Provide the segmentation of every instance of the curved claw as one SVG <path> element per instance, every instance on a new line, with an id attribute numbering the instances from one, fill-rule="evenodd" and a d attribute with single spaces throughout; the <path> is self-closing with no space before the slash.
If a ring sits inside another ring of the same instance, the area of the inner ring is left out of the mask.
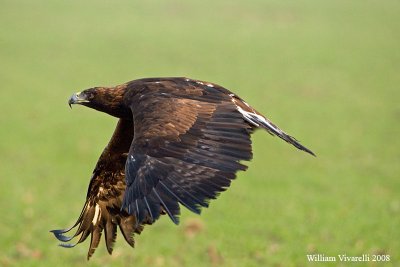
<path id="1" fill-rule="evenodd" d="M 66 248 L 71 248 L 75 247 L 78 243 L 72 244 L 62 244 L 64 243 L 58 245 L 61 247 Z"/>
<path id="2" fill-rule="evenodd" d="M 65 235 L 62 234 L 66 232 L 64 232 L 61 230 L 53 230 L 51 231 L 58 240 L 64 242 L 68 242 L 74 238 L 75 236 L 76 235 L 70 236 L 72 237 L 69 237 Z"/>

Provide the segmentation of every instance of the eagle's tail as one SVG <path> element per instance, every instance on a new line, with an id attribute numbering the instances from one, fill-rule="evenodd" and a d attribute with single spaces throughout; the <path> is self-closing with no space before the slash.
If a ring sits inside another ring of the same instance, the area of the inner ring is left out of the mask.
<path id="1" fill-rule="evenodd" d="M 279 137 L 297 148 L 306 152 L 314 156 L 316 156 L 311 150 L 302 145 L 293 137 L 287 134 L 277 126 L 265 117 L 250 106 L 244 101 L 235 95 L 230 94 L 232 101 L 236 106 L 238 111 L 242 114 L 244 119 L 252 125 L 258 128 L 262 128 L 268 131 L 271 135 L 275 135 Z"/>
<path id="2" fill-rule="evenodd" d="M 113 210 L 113 209 L 102 204 L 104 203 L 92 203 L 87 200 L 77 221 L 71 228 L 51 231 L 58 240 L 62 242 L 59 246 L 67 248 L 71 248 L 84 241 L 91 234 L 91 241 L 87 256 L 87 260 L 92 256 L 98 246 L 103 231 L 104 229 L 107 250 L 110 255 L 112 253 L 114 244 L 117 236 L 117 227 L 118 225 L 125 239 L 130 246 L 134 246 L 133 234 L 136 233 L 140 234 L 143 228 L 142 225 L 136 227 L 136 222 L 135 217 L 124 212 L 122 212 L 118 209 Z M 64 235 L 76 227 L 78 227 L 75 233 L 71 236 Z M 79 236 L 79 240 L 74 244 L 66 243 Z"/>

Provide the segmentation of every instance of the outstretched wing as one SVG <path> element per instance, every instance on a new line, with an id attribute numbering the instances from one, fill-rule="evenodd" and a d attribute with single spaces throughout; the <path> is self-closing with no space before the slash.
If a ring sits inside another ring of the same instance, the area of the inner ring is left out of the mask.
<path id="1" fill-rule="evenodd" d="M 123 206 L 129 214 L 133 214 L 139 223 L 149 218 L 152 222 L 158 219 L 160 207 L 169 215 L 173 222 L 178 223 L 180 211 L 178 202 L 195 213 L 200 213 L 202 207 L 207 207 L 210 199 L 216 198 L 218 194 L 228 188 L 237 171 L 248 168 L 239 161 L 252 159 L 250 134 L 255 127 L 246 121 L 224 89 L 212 84 L 196 83 L 186 80 L 186 85 L 180 80 L 175 83 L 171 81 L 155 81 L 155 87 L 148 86 L 146 94 L 139 96 L 132 96 L 132 104 L 131 108 L 134 120 L 134 139 L 130 148 L 126 166 L 126 176 L 127 188 L 123 202 Z"/>
<path id="2" fill-rule="evenodd" d="M 81 213 L 77 221 L 71 228 L 62 230 L 54 230 L 52 231 L 57 239 L 63 242 L 60 246 L 67 247 L 72 247 L 84 241 L 91 234 L 91 240 L 88 255 L 88 260 L 99 244 L 103 229 L 104 231 L 107 250 L 111 254 L 113 249 L 113 245 L 116 239 L 118 226 L 127 242 L 132 246 L 134 245 L 133 234 L 141 232 L 143 227 L 137 223 L 134 216 L 121 209 L 122 201 L 126 186 L 125 181 L 124 169 L 128 151 L 133 137 L 133 121 L 120 119 L 113 135 L 108 145 L 104 150 L 98 161 L 93 173 L 88 190 L 86 201 Z M 65 234 L 77 227 L 76 233 L 69 237 L 65 236 Z M 75 244 L 65 243 L 79 236 L 79 239 Z"/>

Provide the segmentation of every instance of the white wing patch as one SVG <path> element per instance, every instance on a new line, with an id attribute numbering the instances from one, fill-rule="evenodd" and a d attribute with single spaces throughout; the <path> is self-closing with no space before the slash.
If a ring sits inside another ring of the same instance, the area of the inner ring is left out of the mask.
<path id="1" fill-rule="evenodd" d="M 241 107 L 237 106 L 237 110 L 242 114 L 247 121 L 258 127 L 259 127 L 259 125 L 256 121 L 254 117 L 254 115 L 257 115 L 243 110 Z"/>
<path id="2" fill-rule="evenodd" d="M 315 156 L 313 152 L 300 144 L 295 138 L 287 134 L 274 124 L 255 110 L 244 101 L 237 97 L 233 94 L 228 94 L 231 98 L 232 103 L 234 103 L 236 107 L 237 111 L 239 111 L 242 115 L 244 120 L 253 125 L 264 129 L 269 133 L 277 136 L 289 143 L 293 145 L 297 148 L 311 154 Z"/>
<path id="3" fill-rule="evenodd" d="M 236 101 L 231 94 L 232 100 L 232 101 L 236 106 L 237 110 L 241 113 L 246 120 L 257 127 L 261 126 L 260 125 L 260 124 L 267 128 L 267 130 L 279 135 L 284 134 L 286 134 L 276 126 L 269 121 L 264 117 L 263 116 L 256 113 L 245 101 L 241 101 L 241 102 L 254 112 L 244 111 L 236 102 Z"/>

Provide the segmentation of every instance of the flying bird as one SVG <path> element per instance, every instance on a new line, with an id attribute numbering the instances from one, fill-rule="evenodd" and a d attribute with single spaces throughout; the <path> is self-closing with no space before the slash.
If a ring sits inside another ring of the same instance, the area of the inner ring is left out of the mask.
<path id="1" fill-rule="evenodd" d="M 227 189 L 238 171 L 244 171 L 248 167 L 242 162 L 252 160 L 252 151 L 250 135 L 258 128 L 265 129 L 269 134 L 277 136 L 301 150 L 314 155 L 312 151 L 303 146 L 294 138 L 283 131 L 238 96 L 217 84 L 193 79 L 177 78 L 151 78 L 135 80 L 113 87 L 94 87 L 72 95 L 68 105 L 79 104 L 106 113 L 119 119 L 115 130 L 108 144 L 102 153 L 94 169 L 90 182 L 84 206 L 78 219 L 71 228 L 52 231 L 63 247 L 72 247 L 84 241 L 90 234 L 91 238 L 87 259 L 91 257 L 98 245 L 104 230 L 106 249 L 111 255 L 116 238 L 118 226 L 129 246 L 134 246 L 133 234 L 140 234 L 145 224 L 153 224 L 161 215 L 166 214 L 175 224 L 179 224 L 180 205 L 197 214 L 222 192 Z M 76 228 L 76 232 L 69 237 L 65 234 Z M 69 243 L 75 236 L 78 240 L 73 244 Z"/>

